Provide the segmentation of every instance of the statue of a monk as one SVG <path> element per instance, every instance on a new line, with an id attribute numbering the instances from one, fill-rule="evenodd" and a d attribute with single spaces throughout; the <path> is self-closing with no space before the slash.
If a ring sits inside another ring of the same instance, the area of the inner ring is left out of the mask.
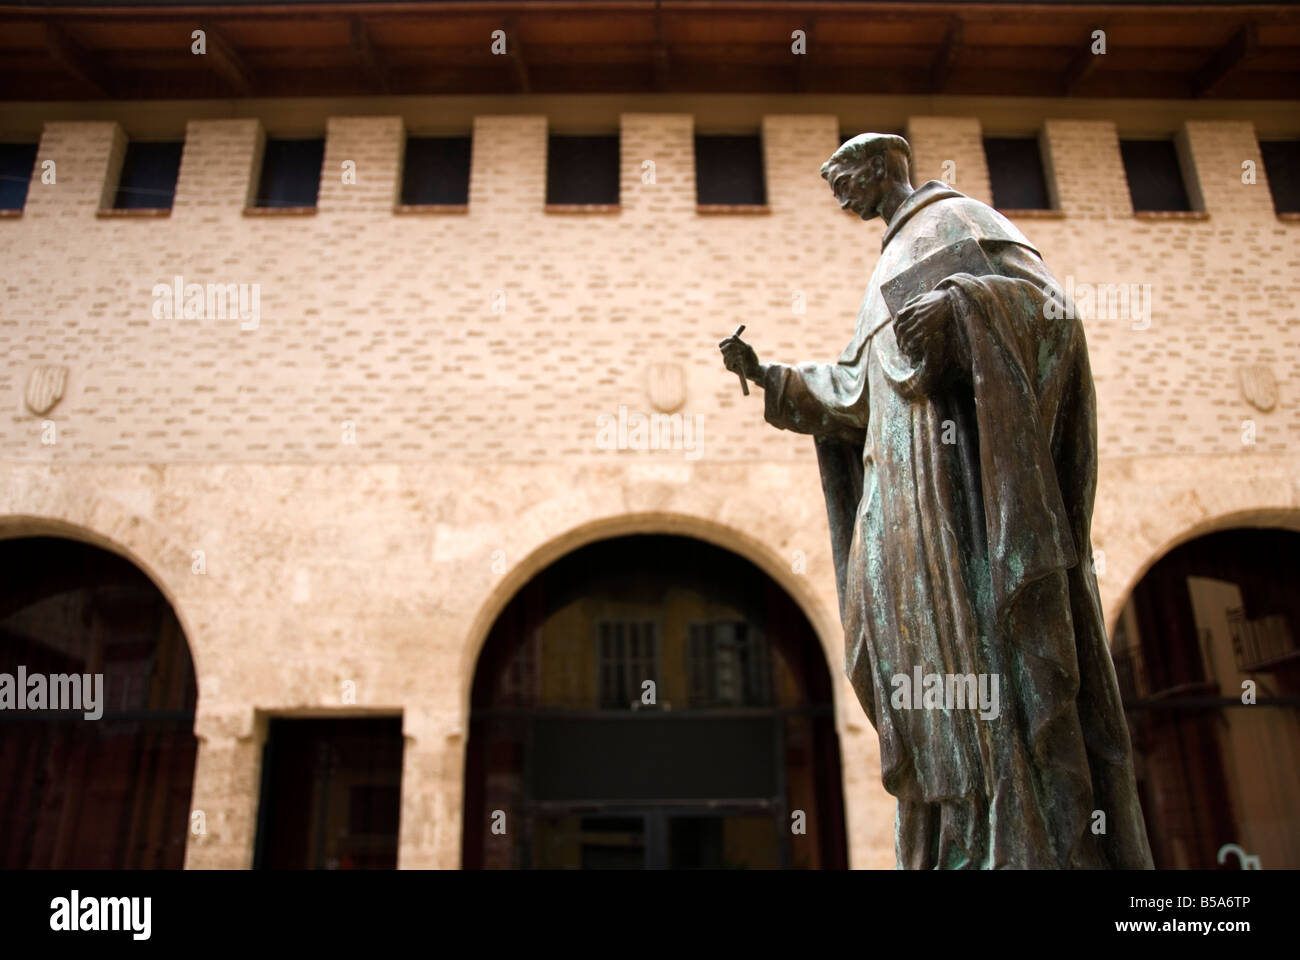
<path id="1" fill-rule="evenodd" d="M 1151 868 L 1152 862 L 1135 784 L 1128 731 L 1106 638 L 1089 543 L 1097 464 L 1095 397 L 1084 333 L 1037 250 L 1006 217 L 936 180 L 913 189 L 909 181 L 910 147 L 897 135 L 864 134 L 846 141 L 820 170 L 844 210 L 887 221 L 880 256 L 858 313 L 855 335 L 836 363 L 760 363 L 752 347 L 734 335 L 721 342 L 724 364 L 765 388 L 765 417 L 774 426 L 814 436 L 829 516 L 850 680 L 879 737 L 883 784 L 897 798 L 896 851 L 900 868 Z"/>

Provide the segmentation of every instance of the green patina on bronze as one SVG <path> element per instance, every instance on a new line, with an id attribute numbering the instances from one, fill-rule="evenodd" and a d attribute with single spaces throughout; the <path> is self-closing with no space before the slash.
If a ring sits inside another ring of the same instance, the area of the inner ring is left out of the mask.
<path id="1" fill-rule="evenodd" d="M 1130 747 L 1091 564 L 1090 526 L 1096 482 L 1096 409 L 1085 338 L 1078 321 L 1046 307 L 1059 287 L 1032 244 L 1001 214 L 935 180 L 913 190 L 907 179 L 909 148 L 901 138 L 867 133 L 843 144 L 821 172 L 846 210 L 887 221 L 880 259 L 866 291 L 852 340 L 835 363 L 761 364 L 752 348 L 735 336 L 721 342 L 725 365 L 764 387 L 767 421 L 814 437 L 828 514 L 846 644 L 846 671 L 879 736 L 883 785 L 897 798 L 897 863 L 904 868 L 1151 868 L 1151 859 L 1134 781 Z M 963 676 L 984 678 L 979 709 L 943 699 L 943 685 Z"/>

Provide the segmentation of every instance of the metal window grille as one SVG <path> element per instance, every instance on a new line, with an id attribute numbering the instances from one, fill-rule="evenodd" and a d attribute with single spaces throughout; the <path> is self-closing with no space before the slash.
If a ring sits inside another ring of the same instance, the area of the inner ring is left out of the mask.
<path id="1" fill-rule="evenodd" d="M 692 706 L 767 706 L 772 702 L 770 650 L 765 636 L 742 620 L 691 623 L 688 634 L 687 655 L 688 686 Z"/>
<path id="2" fill-rule="evenodd" d="M 659 624 L 655 621 L 630 621 L 608 620 L 597 622 L 597 634 L 599 677 L 599 702 L 602 709 L 628 709 L 640 702 L 643 684 L 647 679 L 659 685 L 658 657 L 659 645 Z"/>

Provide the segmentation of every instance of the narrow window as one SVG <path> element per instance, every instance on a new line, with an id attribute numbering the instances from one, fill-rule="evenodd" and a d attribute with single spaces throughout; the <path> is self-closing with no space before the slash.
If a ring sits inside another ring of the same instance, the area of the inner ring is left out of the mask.
<path id="1" fill-rule="evenodd" d="M 644 681 L 654 681 L 657 690 L 659 683 L 658 669 L 659 625 L 654 621 L 599 621 L 597 625 L 597 645 L 599 676 L 599 705 L 601 709 L 628 709 L 641 701 Z"/>
<path id="2" fill-rule="evenodd" d="M 264 753 L 255 865 L 258 869 L 396 869 L 397 863 L 403 742 L 401 717 L 321 719 L 271 718 Z"/>
<path id="3" fill-rule="evenodd" d="M 1039 144 L 1036 138 L 985 138 L 983 142 L 991 184 L 994 206 L 1003 210 L 1043 210 L 1052 209 Z"/>
<path id="4" fill-rule="evenodd" d="M 23 210 L 37 152 L 37 143 L 2 143 L 0 147 L 0 210 Z"/>
<path id="5" fill-rule="evenodd" d="M 1282 141 L 1265 141 L 1260 143 L 1261 153 L 1273 199 L 1276 213 L 1300 213 L 1300 140 Z"/>
<path id="6" fill-rule="evenodd" d="M 256 207 L 307 208 L 316 206 L 324 151 L 324 139 L 268 139 L 265 144 L 261 178 L 256 200 Z"/>
<path id="7" fill-rule="evenodd" d="M 771 658 L 766 638 L 744 621 L 693 622 L 688 628 L 687 667 L 690 702 L 691 707 L 771 706 Z"/>
<path id="8" fill-rule="evenodd" d="M 451 137 L 411 137 L 407 139 L 405 159 L 403 169 L 402 204 L 411 206 L 430 205 L 468 205 L 472 142 L 471 136 Z"/>
<path id="9" fill-rule="evenodd" d="M 1120 148 L 1135 212 L 1160 211 L 1191 211 L 1191 207 L 1175 143 L 1171 140 L 1120 140 Z"/>
<path id="10" fill-rule="evenodd" d="M 619 136 L 587 136 L 551 135 L 548 139 L 547 182 L 547 203 L 553 205 L 617 205 L 619 201 L 620 146 Z"/>
<path id="11" fill-rule="evenodd" d="M 761 206 L 767 203 L 761 135 L 749 135 L 696 135 L 695 140 L 697 201 L 700 205 Z"/>
<path id="12" fill-rule="evenodd" d="M 173 204 L 183 145 L 182 141 L 170 142 L 129 142 L 126 149 L 114 201 L 114 208 L 126 210 L 143 209 L 170 209 Z"/>

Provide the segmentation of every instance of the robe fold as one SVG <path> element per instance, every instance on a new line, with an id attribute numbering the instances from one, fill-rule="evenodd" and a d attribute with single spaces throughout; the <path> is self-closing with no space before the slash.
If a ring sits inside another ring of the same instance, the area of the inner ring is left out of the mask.
<path id="1" fill-rule="evenodd" d="M 828 510 L 850 681 L 879 734 L 883 784 L 898 800 L 896 845 L 901 868 L 1150 868 L 1151 861 L 1133 775 L 1130 745 L 1091 564 L 1090 525 L 1096 481 L 1096 401 L 1082 326 L 1046 306 L 1058 286 L 1035 249 L 1005 217 L 933 180 L 917 190 L 894 214 L 859 314 L 854 338 L 836 363 L 765 366 L 765 417 L 776 426 L 814 435 Z M 938 285 L 952 295 L 956 322 L 915 364 L 898 347 L 879 286 L 915 262 L 965 237 L 977 239 L 994 272 L 988 276 L 954 275 Z M 900 698 L 899 676 L 984 676 L 997 692 L 996 710 L 922 703 L 920 689 Z"/>

